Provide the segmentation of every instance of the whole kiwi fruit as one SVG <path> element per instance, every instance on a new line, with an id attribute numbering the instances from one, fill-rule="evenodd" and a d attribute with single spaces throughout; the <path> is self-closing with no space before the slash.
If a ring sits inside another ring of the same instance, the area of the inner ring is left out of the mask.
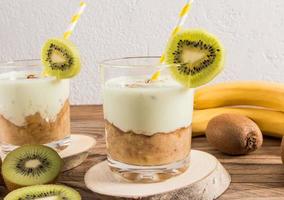
<path id="1" fill-rule="evenodd" d="M 281 149 L 281 154 L 282 162 L 284 165 L 284 137 L 282 138 Z"/>
<path id="2" fill-rule="evenodd" d="M 222 114 L 217 116 L 210 120 L 207 126 L 206 131 L 206 135 L 208 142 L 220 151 L 227 154 L 232 155 L 240 155 L 247 154 L 256 150 L 261 147 L 263 141 L 263 137 L 261 132 L 257 124 L 250 119 L 244 116 L 236 114 Z"/>

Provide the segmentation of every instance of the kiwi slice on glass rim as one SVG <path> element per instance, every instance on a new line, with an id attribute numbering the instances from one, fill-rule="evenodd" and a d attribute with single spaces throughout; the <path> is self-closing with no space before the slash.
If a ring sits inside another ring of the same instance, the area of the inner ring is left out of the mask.
<path id="1" fill-rule="evenodd" d="M 7 195 L 4 199 L 5 200 L 45 200 L 43 199 L 50 200 L 81 200 L 81 197 L 79 193 L 75 190 L 69 187 L 62 185 L 34 185 L 36 186 L 31 186 L 22 188 L 15 190 Z"/>
<path id="2" fill-rule="evenodd" d="M 43 46 L 42 49 L 41 56 L 41 60 L 43 64 L 44 68 L 44 74 L 50 76 L 54 76 L 58 78 L 59 79 L 64 79 L 71 78 L 78 74 L 80 71 L 81 67 L 81 63 L 78 49 L 77 48 L 71 41 L 63 38 L 52 38 L 48 40 L 47 40 Z"/>
<path id="3" fill-rule="evenodd" d="M 186 29 L 181 31 L 171 38 L 167 46 L 165 57 L 165 63 L 170 65 L 173 64 L 170 68 L 171 73 L 174 79 L 187 87 L 193 88 L 205 84 L 213 79 L 223 69 L 224 63 L 224 50 L 221 43 L 219 41 L 215 36 L 203 30 L 197 29 Z"/>
<path id="4" fill-rule="evenodd" d="M 28 186 L 40 184 L 45 184 L 52 183 L 56 180 L 60 173 L 63 165 L 63 161 L 56 151 L 49 147 L 41 145 L 25 145 L 7 154 L 2 164 L 2 175 L 5 183 L 7 187 L 10 191 L 18 188 Z"/>

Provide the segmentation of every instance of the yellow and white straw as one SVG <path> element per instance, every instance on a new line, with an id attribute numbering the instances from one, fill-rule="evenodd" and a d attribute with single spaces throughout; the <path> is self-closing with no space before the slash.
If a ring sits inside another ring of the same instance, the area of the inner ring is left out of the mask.
<path id="1" fill-rule="evenodd" d="M 170 38 L 174 36 L 180 31 L 184 24 L 188 16 L 191 6 L 193 2 L 193 0 L 187 0 L 187 2 L 182 9 L 179 14 L 179 16 L 178 21 L 176 26 L 173 30 L 171 34 Z M 150 80 L 150 81 L 154 81 L 158 80 L 159 77 L 161 73 L 160 69 L 159 71 L 155 72 L 152 76 Z M 165 60 L 165 50 L 160 58 L 160 64 L 163 64 Z"/>
<path id="2" fill-rule="evenodd" d="M 69 39 L 69 38 L 73 32 L 76 25 L 81 16 L 84 11 L 86 7 L 86 3 L 84 2 L 80 2 L 80 6 L 74 15 L 72 16 L 71 21 L 67 29 L 64 33 L 64 39 Z"/>

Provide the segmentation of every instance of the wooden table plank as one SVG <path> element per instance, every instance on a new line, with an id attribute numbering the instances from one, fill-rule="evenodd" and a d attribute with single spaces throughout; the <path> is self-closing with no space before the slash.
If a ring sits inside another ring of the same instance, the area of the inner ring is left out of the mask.
<path id="1" fill-rule="evenodd" d="M 282 164 L 280 157 L 280 140 L 267 137 L 265 138 L 263 147 L 258 151 L 246 156 L 235 156 L 233 157 L 222 154 L 208 144 L 205 137 L 193 138 L 192 144 L 193 148 L 211 153 L 219 159 L 232 176 L 232 183 L 227 191 L 219 198 L 220 200 L 233 199 L 244 199 L 248 200 L 253 199 L 269 199 L 274 200 L 284 199 L 284 167 Z M 80 192 L 84 200 L 99 199 L 96 195 L 87 189 L 84 184 L 84 174 L 90 167 L 106 158 L 105 154 L 104 129 L 102 106 L 73 106 L 71 110 L 72 130 L 72 134 L 85 134 L 94 137 L 97 141 L 96 147 L 92 149 L 88 158 L 82 165 L 72 170 L 63 173 L 60 178 L 59 182 L 75 188 Z M 3 197 L 5 192 L 3 188 L 0 188 L 0 194 L 1 192 Z"/>

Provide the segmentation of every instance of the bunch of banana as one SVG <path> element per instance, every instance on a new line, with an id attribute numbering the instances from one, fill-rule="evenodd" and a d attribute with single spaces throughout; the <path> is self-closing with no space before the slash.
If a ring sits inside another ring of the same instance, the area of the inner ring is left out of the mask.
<path id="1" fill-rule="evenodd" d="M 240 81 L 236 82 L 231 82 L 208 86 L 198 89 L 195 94 L 194 107 L 195 110 L 193 116 L 193 136 L 201 135 L 205 132 L 208 122 L 214 117 L 220 114 L 227 113 L 241 114 L 250 118 L 256 122 L 264 134 L 277 137 L 281 137 L 284 136 L 284 84 L 259 81 Z"/>

